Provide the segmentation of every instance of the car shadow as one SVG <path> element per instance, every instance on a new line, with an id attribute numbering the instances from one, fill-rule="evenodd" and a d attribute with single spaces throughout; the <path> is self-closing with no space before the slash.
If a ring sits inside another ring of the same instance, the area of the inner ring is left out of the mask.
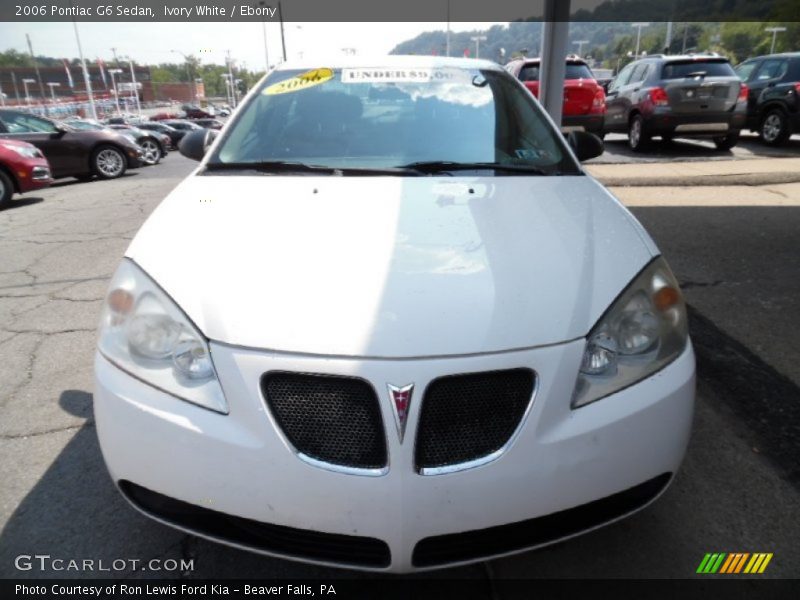
<path id="1" fill-rule="evenodd" d="M 139 175 L 138 170 L 134 170 L 133 172 L 129 171 L 117 178 L 109 180 L 106 180 L 95 178 L 88 180 L 80 180 L 76 178 L 69 177 L 55 181 L 50 187 L 53 188 L 58 188 L 67 187 L 78 184 L 92 183 L 99 182 L 119 180 Z"/>
<path id="2" fill-rule="evenodd" d="M 44 198 L 40 197 L 23 197 L 21 198 L 15 198 L 5 206 L 2 210 L 11 210 L 16 208 L 20 208 L 40 203 L 44 201 Z"/>

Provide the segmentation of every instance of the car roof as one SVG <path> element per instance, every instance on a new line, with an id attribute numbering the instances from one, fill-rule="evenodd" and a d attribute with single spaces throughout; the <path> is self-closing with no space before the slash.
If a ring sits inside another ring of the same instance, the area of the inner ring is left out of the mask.
<path id="1" fill-rule="evenodd" d="M 360 56 L 351 56 L 333 57 L 327 56 L 319 59 L 307 58 L 285 62 L 276 67 L 277 71 L 304 69 L 327 68 L 335 69 L 348 68 L 445 68 L 503 70 L 498 64 L 492 61 L 480 59 L 433 56 L 403 55 L 388 55 Z"/>

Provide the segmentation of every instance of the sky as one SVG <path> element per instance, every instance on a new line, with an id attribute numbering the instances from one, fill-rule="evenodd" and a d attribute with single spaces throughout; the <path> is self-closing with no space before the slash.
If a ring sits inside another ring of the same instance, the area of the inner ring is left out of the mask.
<path id="1" fill-rule="evenodd" d="M 113 58 L 111 47 L 115 48 L 118 56 L 129 56 L 140 63 L 182 62 L 183 58 L 173 50 L 198 57 L 205 64 L 224 64 L 226 52 L 230 51 L 238 66 L 255 71 L 263 71 L 265 64 L 262 24 L 258 22 L 179 23 L 95 23 L 85 22 L 78 25 L 84 56 L 87 60 L 101 58 L 107 61 Z M 411 23 L 396 22 L 390 23 L 285 23 L 285 34 L 288 59 L 299 58 L 300 52 L 315 56 L 330 54 L 340 56 L 344 47 L 355 48 L 357 54 L 386 54 L 397 44 L 425 31 L 445 30 L 445 22 Z M 60 58 L 73 58 L 79 56 L 72 22 L 46 23 L 19 23 L 1 22 L 0 27 L 0 50 L 14 49 L 27 52 L 25 33 L 30 35 L 35 54 Z M 270 64 L 277 62 L 281 53 L 280 27 L 278 23 L 266 23 Z M 465 31 L 488 28 L 499 23 L 459 23 L 451 23 L 451 31 Z"/>

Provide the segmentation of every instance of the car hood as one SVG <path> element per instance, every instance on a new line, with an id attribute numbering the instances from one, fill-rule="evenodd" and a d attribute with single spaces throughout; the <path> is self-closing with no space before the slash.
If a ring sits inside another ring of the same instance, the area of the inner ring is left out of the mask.
<path id="1" fill-rule="evenodd" d="M 483 353 L 557 343 L 585 336 L 612 301 L 653 256 L 657 249 L 636 220 L 591 177 L 348 177 L 196 175 L 188 178 L 157 208 L 134 239 L 127 253 L 168 293 L 208 338 L 231 344 L 281 351 L 343 356 L 412 357 Z"/>

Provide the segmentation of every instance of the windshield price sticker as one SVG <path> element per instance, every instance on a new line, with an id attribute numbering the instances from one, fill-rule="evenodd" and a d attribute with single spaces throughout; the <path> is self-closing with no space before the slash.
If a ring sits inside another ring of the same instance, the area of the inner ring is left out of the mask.
<path id="1" fill-rule="evenodd" d="M 344 68 L 342 72 L 341 80 L 343 84 L 362 83 L 418 83 L 463 81 L 468 79 L 469 73 L 462 69 L 425 68 L 415 69 L 380 68 Z"/>
<path id="2" fill-rule="evenodd" d="M 303 90 L 326 82 L 330 80 L 334 77 L 334 73 L 332 69 L 326 68 L 320 68 L 311 70 L 299 75 L 269 86 L 261 94 L 268 95 L 275 95 L 289 93 Z"/>

